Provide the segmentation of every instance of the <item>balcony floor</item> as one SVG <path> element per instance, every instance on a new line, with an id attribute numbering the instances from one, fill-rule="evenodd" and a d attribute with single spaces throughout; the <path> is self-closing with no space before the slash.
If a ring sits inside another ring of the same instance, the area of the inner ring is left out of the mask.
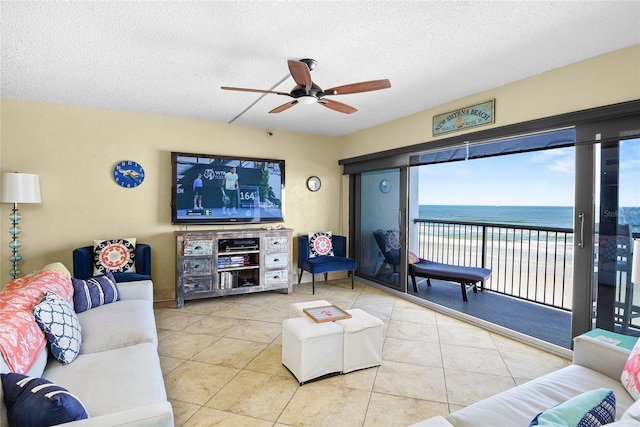
<path id="1" fill-rule="evenodd" d="M 418 281 L 418 293 L 414 293 L 411 281 L 409 278 L 408 293 L 437 304 L 510 329 L 568 349 L 571 349 L 571 312 L 560 310 L 514 298 L 489 291 L 475 293 L 469 288 L 468 293 L 468 302 L 463 302 L 460 285 L 456 283 L 437 280 L 431 280 L 432 286 L 427 286 L 426 278 Z"/>

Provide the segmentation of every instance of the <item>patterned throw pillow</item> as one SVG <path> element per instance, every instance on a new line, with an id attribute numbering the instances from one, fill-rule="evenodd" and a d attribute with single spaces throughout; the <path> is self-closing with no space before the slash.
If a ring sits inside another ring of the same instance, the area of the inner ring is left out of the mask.
<path id="1" fill-rule="evenodd" d="M 50 345 L 52 354 L 57 360 L 66 365 L 72 362 L 77 356 L 79 352 L 81 344 L 81 327 L 75 312 L 73 308 L 68 303 L 53 292 L 47 292 L 41 302 L 35 307 L 33 311 L 37 323 L 45 334 Z"/>
<path id="2" fill-rule="evenodd" d="M 603 388 L 583 393 L 545 411 L 537 415 L 529 426 L 568 427 L 597 427 L 614 422 L 616 410 L 615 408 L 616 402 L 615 396 L 612 390 Z"/>
<path id="3" fill-rule="evenodd" d="M 385 233 L 385 243 L 387 251 L 395 249 L 399 249 L 401 245 L 400 240 L 400 235 L 399 230 L 387 230 Z"/>
<path id="4" fill-rule="evenodd" d="M 110 272 L 104 275 L 95 276 L 86 280 L 71 278 L 74 289 L 73 301 L 76 313 L 80 313 L 88 310 L 92 308 L 111 303 L 120 300 L 120 296 L 119 291 L 112 273 Z"/>
<path id="5" fill-rule="evenodd" d="M 308 233 L 309 249 L 309 259 L 317 256 L 334 256 L 332 244 L 332 232 Z"/>
<path id="6" fill-rule="evenodd" d="M 621 380 L 622 384 L 627 390 L 632 397 L 636 400 L 640 400 L 640 339 L 635 345 L 630 354 L 621 375 Z"/>
<path id="7" fill-rule="evenodd" d="M 126 238 L 128 239 L 105 240 L 94 240 L 94 275 L 103 274 L 110 272 L 116 272 L 125 273 L 123 272 L 135 273 L 135 252 L 136 238 Z"/>
<path id="8" fill-rule="evenodd" d="M 64 388 L 52 383 L 46 379 L 29 377 L 16 373 L 1 374 L 1 382 L 3 387 L 9 425 L 26 427 L 31 426 L 51 426 L 89 418 L 86 409 L 80 400 Z"/>

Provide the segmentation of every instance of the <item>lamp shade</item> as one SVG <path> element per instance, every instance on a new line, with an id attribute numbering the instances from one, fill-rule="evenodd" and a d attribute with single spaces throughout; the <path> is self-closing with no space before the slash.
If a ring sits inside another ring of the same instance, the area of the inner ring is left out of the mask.
<path id="1" fill-rule="evenodd" d="M 640 239 L 634 239 L 633 252 L 632 271 L 632 275 L 631 279 L 632 283 L 636 283 L 640 284 Z"/>
<path id="2" fill-rule="evenodd" d="M 2 195 L 1 202 L 6 203 L 41 203 L 41 198 L 40 191 L 39 176 L 35 174 L 17 173 L 4 173 L 2 179 Z"/>

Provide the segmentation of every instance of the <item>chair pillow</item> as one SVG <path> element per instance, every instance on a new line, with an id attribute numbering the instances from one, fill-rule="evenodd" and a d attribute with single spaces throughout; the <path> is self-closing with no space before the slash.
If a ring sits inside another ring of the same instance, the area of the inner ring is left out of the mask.
<path id="1" fill-rule="evenodd" d="M 95 276 L 86 280 L 71 278 L 74 290 L 73 298 L 75 310 L 78 314 L 92 308 L 111 303 L 120 300 L 120 295 L 113 273 L 109 272 L 104 275 Z"/>
<path id="2" fill-rule="evenodd" d="M 94 275 L 103 274 L 110 272 L 128 272 L 135 273 L 135 254 L 136 238 L 126 238 L 128 239 L 105 240 L 94 240 Z"/>
<path id="3" fill-rule="evenodd" d="M 570 427 L 596 427 L 615 422 L 615 411 L 616 400 L 613 391 L 605 388 L 601 388 L 580 394 L 537 415 L 529 426 Z"/>
<path id="4" fill-rule="evenodd" d="M 0 374 L 4 395 L 4 399 L 7 410 L 7 416 L 10 426 L 30 427 L 51 426 L 89 418 L 85 407 L 79 399 L 62 387 L 52 383 L 46 379 L 29 377 L 16 373 Z"/>
<path id="5" fill-rule="evenodd" d="M 396 249 L 398 249 L 401 247 L 400 238 L 400 234 L 399 230 L 388 230 L 384 232 L 385 242 L 386 252 Z"/>
<path id="6" fill-rule="evenodd" d="M 640 339 L 634 346 L 628 358 L 621 375 L 621 380 L 622 384 L 632 397 L 636 400 L 640 400 Z"/>
<path id="7" fill-rule="evenodd" d="M 317 256 L 334 256 L 332 240 L 332 232 L 330 231 L 328 232 L 308 233 L 309 249 L 309 259 Z"/>
<path id="8" fill-rule="evenodd" d="M 41 302 L 35 306 L 33 312 L 37 323 L 43 331 L 50 345 L 52 354 L 57 360 L 66 365 L 74 361 L 79 353 L 82 338 L 81 335 L 81 327 L 76 314 L 70 304 L 53 292 L 47 292 Z"/>

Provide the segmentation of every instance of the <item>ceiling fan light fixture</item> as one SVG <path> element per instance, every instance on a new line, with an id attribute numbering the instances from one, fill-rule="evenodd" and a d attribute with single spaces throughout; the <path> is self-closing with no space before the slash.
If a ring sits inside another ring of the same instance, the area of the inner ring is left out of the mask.
<path id="1" fill-rule="evenodd" d="M 307 95 L 305 95 L 297 98 L 295 99 L 299 102 L 297 103 L 306 104 L 312 104 L 317 102 L 318 100 L 316 97 Z"/>

